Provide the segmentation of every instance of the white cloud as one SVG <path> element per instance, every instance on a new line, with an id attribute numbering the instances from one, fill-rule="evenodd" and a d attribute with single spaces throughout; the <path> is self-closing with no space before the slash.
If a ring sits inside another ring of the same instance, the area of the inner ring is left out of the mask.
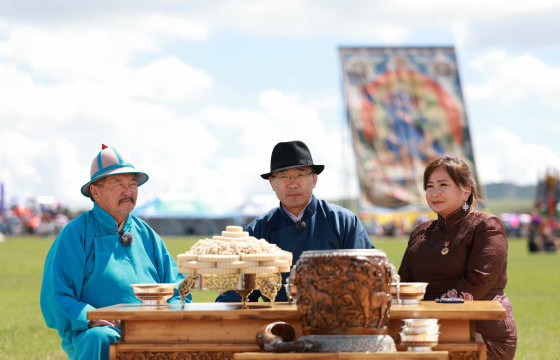
<path id="1" fill-rule="evenodd" d="M 438 13 L 442 13 L 459 17 L 470 18 L 494 18 L 497 16 L 511 15 L 537 11 L 545 11 L 558 8 L 558 3 L 554 0 L 538 0 L 529 2 L 518 0 L 494 0 L 490 1 L 482 0 L 458 1 L 436 0 L 409 1 L 403 0 L 395 1 L 395 6 L 401 6 L 408 5 L 406 7 L 410 12 L 419 11 L 425 12 L 428 11 L 435 11 Z"/>
<path id="2" fill-rule="evenodd" d="M 268 121 L 262 113 L 254 109 L 236 108 L 230 108 L 223 105 L 215 103 L 203 109 L 199 114 L 201 119 L 214 127 L 218 129 L 222 129 L 233 132 L 232 135 L 236 137 L 243 136 L 245 129 L 251 129 L 268 126 Z"/>
<path id="3" fill-rule="evenodd" d="M 127 85 L 132 95 L 144 100 L 163 102 L 194 101 L 199 100 L 205 92 L 213 86 L 213 79 L 205 73 L 189 65 L 184 63 L 176 57 L 171 56 L 162 59 L 158 59 L 141 68 L 132 71 L 131 78 Z"/>
<path id="4" fill-rule="evenodd" d="M 485 54 L 471 61 L 468 66 L 478 73 L 481 82 L 467 86 L 467 96 L 470 100 L 479 101 L 491 99 L 503 105 L 511 104 L 518 101 L 538 98 L 559 110 L 560 106 L 558 99 L 560 95 L 560 66 L 549 65 L 530 54 L 526 53 L 518 56 L 512 56 L 502 50 L 496 50 Z"/>
<path id="5" fill-rule="evenodd" d="M 547 120 L 537 121 L 538 126 L 539 126 L 543 129 L 543 133 L 548 134 L 551 138 L 556 139 L 560 139 L 560 126 L 556 118 L 552 118 L 554 119 Z"/>
<path id="6" fill-rule="evenodd" d="M 113 33 L 130 29 L 137 33 L 151 33 L 160 39 L 181 38 L 199 41 L 208 39 L 214 31 L 234 31 L 250 35 L 279 36 L 289 36 L 303 38 L 326 35 L 337 35 L 359 39 L 369 38 L 376 42 L 393 41 L 406 41 L 407 36 L 419 28 L 453 28 L 456 23 L 474 23 L 478 26 L 506 21 L 523 22 L 523 18 L 552 14 L 560 9 L 557 0 L 530 1 L 510 0 L 492 0 L 454 1 L 438 0 L 418 1 L 400 0 L 389 2 L 362 0 L 344 2 L 319 0 L 270 2 L 255 0 L 229 1 L 167 1 L 163 2 L 133 1 L 110 2 L 106 1 L 81 1 L 79 5 L 71 1 L 60 1 L 49 5 L 49 16 L 42 16 L 41 7 L 34 1 L 22 1 L 12 4 L 0 4 L 0 13 L 17 23 L 26 23 L 30 19 L 39 26 L 54 26 L 60 23 L 67 23 L 74 27 L 82 26 L 104 28 Z M 492 38 L 493 34 L 486 33 L 486 38 Z"/>
<path id="7" fill-rule="evenodd" d="M 158 57 L 156 53 L 140 67 L 133 67 L 130 61 L 142 51 L 155 51 L 154 42 L 148 38 L 136 37 L 129 33 L 113 33 L 103 30 L 42 29 L 27 27 L 14 27 L 0 41 L 0 97 L 4 100 L 0 112 L 0 123 L 3 129 L 0 150 L 4 156 L 0 180 L 5 182 L 8 194 L 25 197 L 33 195 L 54 195 L 73 207 L 88 207 L 90 202 L 79 193 L 79 187 L 88 180 L 90 161 L 100 149 L 101 143 L 117 146 L 139 161 L 139 166 L 158 173 L 169 173 L 167 177 L 176 181 L 165 181 L 156 175 L 150 182 L 155 184 L 153 192 L 165 191 L 189 175 L 180 171 L 173 173 L 169 169 L 200 168 L 212 153 L 214 138 L 198 120 L 180 114 L 168 105 L 203 99 L 214 83 L 210 76 L 173 56 Z"/>
<path id="8" fill-rule="evenodd" d="M 466 89 L 466 102 L 493 109 L 537 102 L 553 114 L 559 111 L 560 70 L 556 54 L 551 62 L 531 53 L 531 38 L 507 37 L 507 28 L 529 28 L 545 15 L 546 28 L 559 10 L 557 1 L 473 1 L 469 2 L 429 1 L 368 2 L 302 1 L 267 2 L 248 0 L 244 1 L 191 2 L 171 1 L 157 3 L 83 1 L 78 8 L 74 1 L 54 3 L 47 16 L 39 13 L 36 2 L 20 1 L 11 6 L 0 4 L 0 96 L 4 100 L 0 110 L 0 179 L 6 183 L 8 193 L 23 195 L 54 195 L 73 205 L 88 206 L 90 201 L 82 197 L 78 189 L 87 181 L 91 159 L 99 150 L 102 142 L 119 147 L 130 155 L 137 166 L 150 174 L 150 181 L 140 189 L 144 201 L 163 193 L 190 193 L 222 210 L 258 194 L 271 194 L 268 184 L 257 175 L 268 170 L 271 148 L 279 141 L 299 139 L 309 144 L 316 162 L 327 165 L 315 192 L 321 197 L 331 198 L 358 193 L 349 131 L 343 127 L 340 89 L 317 89 L 318 97 L 266 83 L 247 90 L 242 83 L 231 85 L 217 73 L 245 71 L 224 60 L 228 58 L 213 41 L 222 34 L 220 41 L 263 39 L 286 49 L 286 57 L 294 55 L 288 44 L 290 39 L 329 46 L 360 42 L 364 45 L 451 41 L 467 52 L 460 53 L 463 59 L 470 59 L 467 68 L 471 79 Z M 559 166 L 557 150 L 522 140 L 521 133 L 494 127 L 491 131 L 472 133 L 481 180 L 531 183 L 548 166 Z M 557 139 L 560 129 L 550 116 L 536 123 Z M 248 101 L 242 105 L 233 105 L 221 100 L 218 94 L 234 92 Z M 559 31 L 537 30 L 539 45 L 552 43 Z M 188 46 L 203 47 L 194 61 Z M 520 44 L 530 47 L 520 53 L 507 47 Z M 335 70 L 325 76 L 337 77 Z"/>
<path id="9" fill-rule="evenodd" d="M 213 205 L 216 210 L 225 211 L 258 194 L 270 194 L 269 184 L 258 176 L 268 170 L 271 150 L 276 142 L 297 139 L 303 140 L 310 146 L 317 161 L 327 165 L 328 172 L 322 178 L 318 193 L 328 197 L 335 197 L 340 194 L 341 172 L 339 163 L 341 159 L 339 145 L 343 144 L 338 127 L 325 127 L 325 119 L 332 110 L 332 104 L 324 98 L 305 100 L 296 94 L 288 94 L 272 89 L 261 92 L 257 97 L 258 109 L 233 108 L 209 105 L 191 116 L 181 116 L 162 106 L 138 102 L 117 93 L 99 95 L 96 100 L 104 104 L 102 107 L 84 104 L 60 124 L 49 120 L 49 116 L 56 116 L 56 107 L 49 109 L 48 115 L 36 113 L 38 123 L 42 120 L 48 121 L 42 127 L 45 140 L 19 132 L 6 132 L 5 136 L 12 141 L 2 141 L 1 153 L 17 155 L 10 162 L 3 161 L 7 168 L 16 170 L 2 175 L 9 193 L 27 196 L 34 192 L 41 195 L 54 195 L 74 207 L 87 207 L 90 202 L 79 194 L 79 187 L 87 181 L 91 160 L 99 150 L 102 142 L 119 148 L 129 154 L 134 164 L 150 175 L 150 181 L 140 189 L 140 203 L 164 193 L 190 193 Z M 67 126 L 75 126 L 78 140 L 62 139 L 56 133 L 68 133 Z M 75 118 L 80 109 L 85 118 L 80 126 Z M 28 122 L 24 122 L 26 130 L 34 128 Z"/>
<path id="10" fill-rule="evenodd" d="M 22 201 L 30 197 L 43 194 L 57 194 L 65 203 L 74 205 L 87 204 L 79 191 L 80 187 L 88 180 L 89 168 L 89 162 L 87 165 L 78 161 L 77 154 L 73 146 L 62 136 L 52 136 L 41 138 L 26 137 L 20 133 L 3 130 L 0 134 L 0 162 L 3 166 L 0 170 L 0 180 L 4 181 L 6 192 L 10 198 L 16 196 Z"/>
<path id="11" fill-rule="evenodd" d="M 214 193 L 207 196 L 229 199 L 229 203 L 233 204 L 235 199 L 241 202 L 258 194 L 265 194 L 271 192 L 267 182 L 261 179 L 259 175 L 269 171 L 270 157 L 273 146 L 280 141 L 301 140 L 307 143 L 311 150 L 315 161 L 326 165 L 328 170 L 322 178 L 316 194 L 332 198 L 343 195 L 343 172 L 347 164 L 343 164 L 341 149 L 348 145 L 348 132 L 342 130 L 342 123 L 335 126 L 324 126 L 332 114 L 333 106 L 329 99 L 303 99 L 299 94 L 288 94 L 272 88 L 258 94 L 258 107 L 253 109 L 233 108 L 222 106 L 210 106 L 200 112 L 200 119 L 210 126 L 220 149 L 210 161 L 213 165 L 212 174 L 217 179 L 206 179 L 200 184 L 199 191 L 209 191 Z M 356 194 L 354 185 L 352 189 Z"/>
<path id="12" fill-rule="evenodd" d="M 511 133 L 506 129 L 497 127 L 489 129 L 484 133 L 479 135 L 475 140 L 476 157 L 479 180 L 483 183 L 504 182 L 513 182 L 519 184 L 535 184 L 545 172 L 549 168 L 560 169 L 560 157 L 557 152 L 550 148 L 539 144 L 525 142 L 516 134 Z"/>
<path id="13" fill-rule="evenodd" d="M 316 110 L 303 103 L 299 100 L 297 95 L 283 93 L 277 90 L 267 90 L 259 94 L 258 98 L 259 106 L 265 111 L 267 116 L 272 124 L 278 127 L 286 127 L 294 124 L 298 125 L 296 129 L 290 129 L 291 131 L 296 130 L 296 132 L 310 133 L 314 130 L 321 133 L 323 124 Z"/>
<path id="14" fill-rule="evenodd" d="M 123 71 L 123 67 L 131 60 L 134 55 L 141 52 L 153 51 L 158 47 L 152 38 L 130 32 L 112 32 L 102 28 L 75 28 L 63 26 L 52 29 L 26 26 L 24 27 L 14 27 L 6 34 L 6 38 L 0 42 L 0 55 L 6 60 L 28 70 L 41 80 L 51 82 L 73 82 L 79 80 L 86 80 L 91 83 L 111 81 Z"/>
<path id="15" fill-rule="evenodd" d="M 164 13 L 149 13 L 142 16 L 126 15 L 117 15 L 117 19 L 110 18 L 107 22 L 109 26 L 115 23 L 120 23 L 122 29 L 130 28 L 152 34 L 162 41 L 167 41 L 171 39 L 179 39 L 201 41 L 207 40 L 209 36 L 209 27 L 202 22 L 195 19 L 189 19 L 179 14 L 174 14 L 170 12 Z"/>

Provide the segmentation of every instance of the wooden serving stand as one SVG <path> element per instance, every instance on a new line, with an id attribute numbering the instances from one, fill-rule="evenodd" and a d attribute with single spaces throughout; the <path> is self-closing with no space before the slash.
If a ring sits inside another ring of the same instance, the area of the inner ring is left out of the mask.
<path id="1" fill-rule="evenodd" d="M 289 323 L 296 329 L 296 338 L 302 335 L 301 324 L 296 304 L 276 303 L 272 306 L 267 303 L 251 303 L 248 309 L 241 309 L 241 303 L 191 303 L 185 305 L 184 309 L 178 304 L 157 305 L 123 304 L 88 311 L 88 320 L 113 319 L 121 320 L 121 340 L 110 346 L 110 360 L 147 359 L 171 360 L 182 359 L 248 359 L 257 359 L 255 353 L 261 352 L 260 359 L 317 359 L 318 353 L 280 354 L 264 353 L 255 343 L 256 332 L 266 324 L 276 321 L 284 321 Z M 423 301 L 418 305 L 391 305 L 389 333 L 395 341 L 399 356 L 371 353 L 330 353 L 323 358 L 342 359 L 441 359 L 442 354 L 450 360 L 487 359 L 485 346 L 474 330 L 474 320 L 502 320 L 506 317 L 505 309 L 497 301 L 474 301 L 461 304 L 441 304 L 430 301 Z M 402 320 L 408 318 L 438 318 L 440 326 L 439 344 L 429 353 L 408 352 L 400 344 L 399 333 L 403 324 Z"/>

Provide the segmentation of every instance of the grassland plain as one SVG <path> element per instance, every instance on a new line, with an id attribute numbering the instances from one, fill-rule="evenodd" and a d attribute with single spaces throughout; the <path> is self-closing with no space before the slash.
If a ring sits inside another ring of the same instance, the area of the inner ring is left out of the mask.
<path id="1" fill-rule="evenodd" d="M 67 359 L 60 347 L 60 341 L 55 330 L 47 328 L 43 320 L 39 305 L 39 299 L 43 262 L 54 238 L 9 237 L 6 241 L 0 244 L 0 359 Z M 526 247 L 526 242 L 520 239 L 510 239 L 510 245 L 508 269 L 509 279 L 506 291 L 512 302 L 518 327 L 519 339 L 516 359 L 524 360 L 535 359 L 558 359 L 560 324 L 560 313 L 558 309 L 558 296 L 560 292 L 560 254 L 528 254 Z M 406 238 L 375 238 L 374 244 L 386 252 L 390 261 L 398 267 L 406 245 Z M 187 251 L 197 238 L 180 238 L 164 238 L 172 255 Z M 193 295 L 196 302 L 206 302 L 215 300 L 216 293 L 209 291 L 195 291 Z"/>

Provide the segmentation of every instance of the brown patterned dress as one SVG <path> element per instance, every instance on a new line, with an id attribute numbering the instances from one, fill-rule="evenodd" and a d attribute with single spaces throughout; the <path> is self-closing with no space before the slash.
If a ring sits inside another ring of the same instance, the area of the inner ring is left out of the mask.
<path id="1" fill-rule="evenodd" d="M 508 360 L 514 358 L 517 341 L 517 332 L 511 304 L 504 291 L 507 280 L 507 258 L 508 244 L 503 224 L 496 216 L 460 208 L 444 219 L 441 215 L 435 220 L 420 224 L 413 230 L 399 270 L 402 282 L 428 282 L 425 299 L 433 300 L 450 290 L 455 289 L 458 294 L 465 293 L 471 294 L 474 300 L 495 300 L 500 302 L 506 310 L 506 319 L 498 321 L 477 321 L 476 329 L 482 336 L 487 348 L 487 360 Z M 443 256 L 442 251 L 447 241 L 448 253 Z"/>

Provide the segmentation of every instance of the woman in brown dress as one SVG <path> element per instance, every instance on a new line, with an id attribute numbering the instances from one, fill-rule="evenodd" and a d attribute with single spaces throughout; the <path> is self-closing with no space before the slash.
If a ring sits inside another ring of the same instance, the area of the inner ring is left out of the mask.
<path id="1" fill-rule="evenodd" d="M 507 256 L 508 244 L 503 224 L 496 216 L 476 211 L 477 190 L 475 181 L 465 160 L 455 157 L 446 156 L 429 162 L 424 173 L 424 185 L 427 203 L 438 216 L 437 220 L 427 221 L 417 226 L 412 232 L 399 271 L 402 282 L 428 282 L 424 299 L 429 300 L 444 297 L 460 297 L 466 300 L 495 300 L 500 302 L 506 310 L 506 319 L 497 321 L 476 321 L 476 331 L 481 334 L 487 348 L 487 359 L 492 360 L 506 360 L 514 358 L 517 341 L 517 332 L 511 304 L 504 291 L 507 280 Z"/>

